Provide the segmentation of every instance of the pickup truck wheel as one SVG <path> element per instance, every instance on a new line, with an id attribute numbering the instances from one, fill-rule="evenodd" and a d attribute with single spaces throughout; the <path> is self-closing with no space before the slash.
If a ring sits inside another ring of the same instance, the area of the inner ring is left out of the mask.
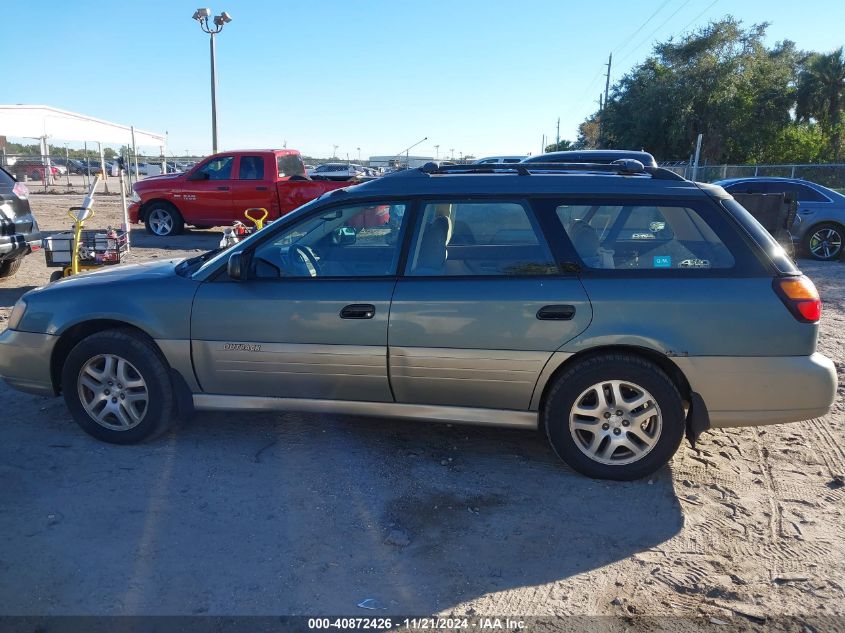
<path id="1" fill-rule="evenodd" d="M 181 215 L 177 209 L 171 205 L 163 202 L 161 203 L 154 203 L 147 208 L 145 215 L 145 221 L 147 232 L 154 235 L 161 236 L 167 236 L 181 234 L 184 229 L 184 221 Z"/>
<path id="2" fill-rule="evenodd" d="M 103 441 L 119 444 L 130 444 L 153 438 L 167 429 L 175 415 L 173 389 L 166 364 L 152 342 L 130 330 L 116 329 L 95 333 L 80 341 L 69 353 L 62 370 L 62 389 L 66 403 L 74 419 L 84 431 Z"/>
<path id="3" fill-rule="evenodd" d="M 22 262 L 22 258 L 16 258 L 18 259 L 8 260 L 0 262 L 0 278 L 4 278 L 13 276 L 17 272 L 20 267 Z"/>
<path id="4" fill-rule="evenodd" d="M 640 357 L 627 354 L 605 354 L 577 362 L 557 378 L 548 395 L 542 415 L 547 435 L 556 453 L 572 468 L 590 477 L 626 481 L 637 479 L 650 475 L 668 462 L 679 447 L 685 428 L 685 418 L 680 394 L 671 379 L 656 365 Z"/>

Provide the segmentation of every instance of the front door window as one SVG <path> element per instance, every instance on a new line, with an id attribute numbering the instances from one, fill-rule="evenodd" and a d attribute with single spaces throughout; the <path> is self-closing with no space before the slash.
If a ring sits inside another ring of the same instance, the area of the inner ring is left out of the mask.
<path id="1" fill-rule="evenodd" d="M 256 249 L 253 259 L 253 272 L 256 279 L 273 279 L 295 277 L 381 277 L 395 275 L 400 251 L 407 205 L 394 203 L 384 204 L 366 203 L 323 210 L 287 228 Z"/>

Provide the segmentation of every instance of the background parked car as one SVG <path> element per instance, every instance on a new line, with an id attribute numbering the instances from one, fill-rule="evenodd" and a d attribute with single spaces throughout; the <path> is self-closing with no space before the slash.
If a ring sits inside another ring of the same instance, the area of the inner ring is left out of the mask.
<path id="1" fill-rule="evenodd" d="M 28 191 L 25 185 L 16 181 L 8 172 L 0 168 L 0 278 L 8 277 L 15 274 L 19 267 L 23 258 L 33 250 L 39 250 L 41 243 L 41 235 L 37 224 L 32 214 L 28 198 Z"/>
<path id="2" fill-rule="evenodd" d="M 347 163 L 323 163 L 307 174 L 313 179 L 332 180 L 347 180 L 350 178 L 355 178 L 368 176 L 367 170 L 362 165 Z"/>
<path id="3" fill-rule="evenodd" d="M 48 171 L 47 167 L 42 163 L 42 159 L 40 157 L 36 158 L 19 158 L 14 165 L 14 173 L 16 177 L 20 179 L 24 176 L 31 180 L 44 180 L 44 176 Z M 49 170 L 53 177 L 57 177 L 61 174 L 55 166 L 51 166 Z"/>
<path id="4" fill-rule="evenodd" d="M 511 156 L 497 156 L 485 157 L 474 161 L 473 164 L 479 164 L 518 163 L 524 160 L 527 157 L 523 155 L 519 156 L 513 155 Z"/>
<path id="5" fill-rule="evenodd" d="M 632 159 L 640 161 L 646 167 L 658 167 L 657 163 L 652 154 L 644 151 L 628 150 L 570 150 L 568 151 L 552 152 L 530 157 L 522 161 L 526 163 L 535 162 L 562 162 L 608 164 L 621 159 Z"/>
<path id="6" fill-rule="evenodd" d="M 715 182 L 730 193 L 782 193 L 791 194 L 799 203 L 796 220 L 791 229 L 795 241 L 804 254 L 814 259 L 823 261 L 834 260 L 842 255 L 845 236 L 845 196 L 824 186 L 806 180 L 769 177 L 771 178 L 739 178 L 722 180 Z"/>

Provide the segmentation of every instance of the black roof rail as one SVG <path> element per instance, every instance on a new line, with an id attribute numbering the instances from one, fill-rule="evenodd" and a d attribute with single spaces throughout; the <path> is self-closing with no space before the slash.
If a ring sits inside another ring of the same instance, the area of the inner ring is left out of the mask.
<path id="1" fill-rule="evenodd" d="M 438 165 L 432 162 L 428 163 L 417 169 L 407 171 L 430 175 L 445 174 L 475 174 L 515 172 L 519 175 L 526 176 L 536 172 L 542 173 L 557 172 L 565 173 L 578 172 L 607 173 L 621 175 L 648 175 L 654 179 L 684 181 L 685 179 L 673 171 L 664 168 L 644 166 L 640 161 L 633 159 L 621 159 L 612 163 L 505 163 L 462 165 Z"/>

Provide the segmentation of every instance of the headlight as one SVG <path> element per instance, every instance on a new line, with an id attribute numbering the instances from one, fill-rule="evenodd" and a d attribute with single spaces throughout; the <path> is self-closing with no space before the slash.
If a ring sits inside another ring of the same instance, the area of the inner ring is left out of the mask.
<path id="1" fill-rule="evenodd" d="M 8 328 L 12 330 L 16 330 L 20 323 L 23 317 L 27 307 L 26 303 L 23 299 L 19 299 L 15 304 L 12 310 L 8 323 Z"/>
<path id="2" fill-rule="evenodd" d="M 141 198 L 137 192 L 133 190 L 132 194 L 130 198 L 130 201 L 134 203 L 139 203 L 141 202 Z"/>

